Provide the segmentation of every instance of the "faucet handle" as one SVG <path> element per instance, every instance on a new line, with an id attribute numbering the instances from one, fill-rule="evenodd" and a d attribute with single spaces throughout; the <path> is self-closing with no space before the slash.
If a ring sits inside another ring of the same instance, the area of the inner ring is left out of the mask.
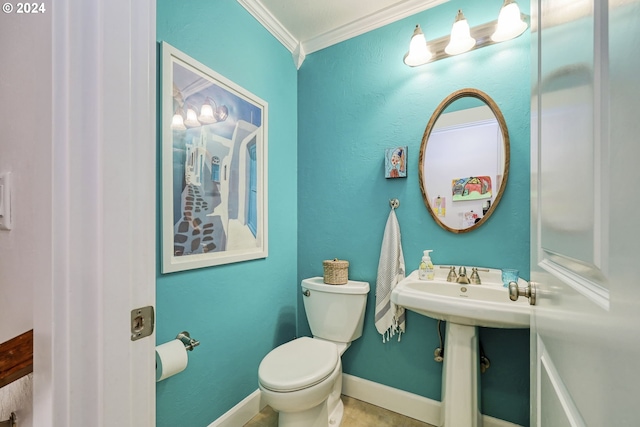
<path id="1" fill-rule="evenodd" d="M 457 275 L 455 271 L 455 267 L 451 265 L 450 270 L 447 276 L 447 282 L 455 282 L 457 279 Z"/>
<path id="2" fill-rule="evenodd" d="M 474 267 L 473 269 L 472 267 L 472 273 L 470 277 L 470 282 L 473 284 L 481 284 L 481 280 L 479 275 L 478 273 L 478 269 Z"/>

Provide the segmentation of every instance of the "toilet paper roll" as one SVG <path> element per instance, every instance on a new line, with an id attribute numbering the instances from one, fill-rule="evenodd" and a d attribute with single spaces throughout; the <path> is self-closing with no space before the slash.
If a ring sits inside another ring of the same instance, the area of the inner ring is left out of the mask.
<path id="1" fill-rule="evenodd" d="M 187 351 L 182 341 L 176 339 L 160 345 L 156 347 L 156 383 L 183 371 L 187 366 L 188 360 Z"/>

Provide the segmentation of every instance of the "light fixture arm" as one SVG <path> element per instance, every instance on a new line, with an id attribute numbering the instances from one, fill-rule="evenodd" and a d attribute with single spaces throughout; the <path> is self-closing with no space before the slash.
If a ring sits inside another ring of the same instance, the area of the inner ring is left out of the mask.
<path id="1" fill-rule="evenodd" d="M 471 51 L 502 42 L 503 41 L 495 41 L 490 37 L 494 34 L 499 20 L 496 20 L 470 28 L 470 36 L 476 40 L 475 45 L 468 51 Z M 426 42 L 432 54 L 431 58 L 424 62 L 411 64 L 404 61 L 408 65 L 414 67 L 453 56 L 445 52 L 446 47 L 450 41 L 450 35 L 448 35 Z M 522 19 L 528 26 L 529 22 L 529 16 L 521 13 L 520 15 Z"/>

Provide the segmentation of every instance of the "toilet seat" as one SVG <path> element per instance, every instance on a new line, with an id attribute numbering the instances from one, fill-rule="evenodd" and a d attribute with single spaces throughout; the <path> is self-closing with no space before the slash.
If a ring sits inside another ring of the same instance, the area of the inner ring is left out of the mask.
<path id="1" fill-rule="evenodd" d="M 339 359 L 337 347 L 333 343 L 306 337 L 301 337 L 277 347 L 264 357 L 259 367 L 259 381 L 264 388 L 278 392 L 291 392 L 308 388 L 320 383 L 330 376 L 337 366 Z"/>

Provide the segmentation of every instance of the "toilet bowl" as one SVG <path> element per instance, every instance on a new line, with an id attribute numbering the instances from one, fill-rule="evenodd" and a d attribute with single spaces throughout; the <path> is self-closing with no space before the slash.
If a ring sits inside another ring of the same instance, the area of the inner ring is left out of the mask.
<path id="1" fill-rule="evenodd" d="M 278 347 L 264 358 L 259 367 L 260 388 L 263 400 L 279 413 L 279 426 L 294 427 L 292 426 L 326 427 L 332 417 L 333 425 L 338 425 L 337 414 L 330 417 L 336 409 L 339 399 L 330 402 L 328 397 L 336 391 L 337 386 L 341 387 L 341 362 L 336 345 L 329 342 L 307 337 L 302 337 Z"/>
<path id="2" fill-rule="evenodd" d="M 369 283 L 350 281 L 345 285 L 324 285 L 322 278 L 304 279 L 301 285 L 303 289 L 305 309 L 314 338 L 301 337 L 277 347 L 264 357 L 259 367 L 259 386 L 264 402 L 279 413 L 278 427 L 339 427 L 343 413 L 343 405 L 340 399 L 342 388 L 341 356 L 353 340 L 361 337 L 367 295 L 369 288 Z"/>

